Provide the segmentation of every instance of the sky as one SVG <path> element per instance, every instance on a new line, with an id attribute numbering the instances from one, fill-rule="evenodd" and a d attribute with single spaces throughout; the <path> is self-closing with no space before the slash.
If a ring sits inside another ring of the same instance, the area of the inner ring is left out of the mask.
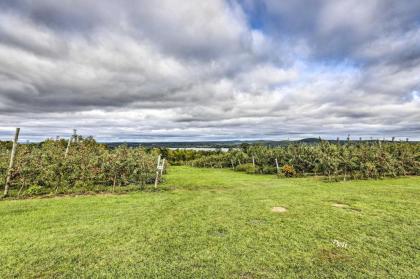
<path id="1" fill-rule="evenodd" d="M 10 139 L 16 126 L 21 128 L 21 140 L 39 141 L 48 137 L 68 137 L 75 127 L 81 135 L 94 137 L 100 141 L 183 141 L 271 139 L 278 140 L 320 136 L 324 138 L 347 137 L 403 138 L 420 139 L 420 0 L 284 0 L 211 0 L 207 1 L 185 0 L 117 0 L 101 1 L 79 0 L 0 0 L 0 140 Z"/>

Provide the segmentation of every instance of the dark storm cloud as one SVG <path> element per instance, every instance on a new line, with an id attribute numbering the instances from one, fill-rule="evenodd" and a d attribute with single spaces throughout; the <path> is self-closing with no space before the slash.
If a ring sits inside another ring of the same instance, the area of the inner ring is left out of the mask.
<path id="1" fill-rule="evenodd" d="M 95 28 L 95 27 L 105 23 L 112 18 L 112 13 L 116 12 L 117 5 L 111 5 L 108 1 L 100 3 L 99 1 L 82 1 L 78 0 L 74 1 L 65 1 L 41 0 L 36 2 L 29 0 L 5 0 L 0 3 L 0 7 L 3 11 L 17 14 L 30 19 L 36 24 L 58 31 L 73 31 L 77 33 L 90 31 Z"/>
<path id="2" fill-rule="evenodd" d="M 22 126 L 23 137 L 37 139 L 47 136 L 66 135 L 75 126 L 83 134 L 92 134 L 103 140 L 129 140 L 196 139 L 243 138 L 331 135 L 345 135 L 350 132 L 365 135 L 412 136 L 419 132 L 420 114 L 420 27 L 419 23 L 420 3 L 406 0 L 400 1 L 323 0 L 305 1 L 244 0 L 184 1 L 163 0 L 151 1 L 89 1 L 17 0 L 0 2 L 0 136 L 6 135 L 15 126 Z"/>
<path id="3" fill-rule="evenodd" d="M 394 1 L 390 0 L 374 0 L 370 1 L 358 0 L 308 0 L 285 1 L 267 0 L 261 1 L 245 0 L 241 3 L 250 14 L 257 10 L 260 24 L 265 30 L 282 40 L 291 40 L 303 39 L 311 45 L 311 52 L 313 56 L 322 59 L 370 58 L 368 57 L 359 57 L 357 53 L 361 48 L 368 47 L 370 43 L 387 36 L 408 34 L 411 30 L 418 30 L 420 23 L 420 2 L 409 0 Z M 416 46 L 412 44 L 408 51 L 418 50 L 418 41 Z M 256 6 L 261 7 L 256 10 Z"/>

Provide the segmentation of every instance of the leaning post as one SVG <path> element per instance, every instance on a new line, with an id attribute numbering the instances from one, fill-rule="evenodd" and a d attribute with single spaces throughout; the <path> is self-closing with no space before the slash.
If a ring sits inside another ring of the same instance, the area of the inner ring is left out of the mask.
<path id="1" fill-rule="evenodd" d="M 68 142 L 65 152 L 64 158 L 67 158 L 69 151 L 69 147 L 70 149 L 71 142 L 73 138 L 74 137 L 70 137 L 70 140 L 69 138 Z"/>
<path id="2" fill-rule="evenodd" d="M 154 187 L 157 188 L 158 181 L 159 177 L 159 168 L 160 164 L 161 156 L 160 154 L 158 157 L 157 163 L 156 174 L 155 183 Z"/>
<path id="3" fill-rule="evenodd" d="M 278 160 L 279 159 L 275 158 L 275 162 L 277 171 L 277 175 L 279 172 L 279 167 Z"/>
<path id="4" fill-rule="evenodd" d="M 10 159 L 8 171 L 6 179 L 5 187 L 3 197 L 6 197 L 8 194 L 12 172 L 13 171 L 14 163 L 16 152 L 19 134 L 20 132 L 20 128 L 16 128 L 15 134 L 13 142 L 12 150 Z"/>
<path id="5" fill-rule="evenodd" d="M 68 144 L 67 142 L 66 152 L 64 154 L 64 158 L 67 158 L 67 156 L 69 153 L 71 141 L 73 140 L 74 136 L 71 136 L 69 139 Z"/>
<path id="6" fill-rule="evenodd" d="M 162 163 L 160 167 L 160 176 L 162 177 L 164 169 L 165 162 L 165 158 L 164 160 L 163 158 Z"/>

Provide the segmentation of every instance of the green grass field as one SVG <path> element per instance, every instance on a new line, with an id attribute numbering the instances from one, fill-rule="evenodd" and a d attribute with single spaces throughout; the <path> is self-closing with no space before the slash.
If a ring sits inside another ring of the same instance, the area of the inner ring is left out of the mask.
<path id="1" fill-rule="evenodd" d="M 191 278 L 420 278 L 420 177 L 367 181 L 328 183 L 316 178 L 278 179 L 273 176 L 248 175 L 227 170 L 172 167 L 160 192 L 139 192 L 121 195 L 102 195 L 7 201 L 0 202 L 0 278 L 22 277 L 29 278 L 61 277 L 76 278 L 84 277 Z M 275 205 L 289 209 L 284 213 L 270 212 Z M 345 208 L 332 207 L 334 203 L 348 204 Z M 348 244 L 346 248 L 336 246 L 335 241 Z"/>

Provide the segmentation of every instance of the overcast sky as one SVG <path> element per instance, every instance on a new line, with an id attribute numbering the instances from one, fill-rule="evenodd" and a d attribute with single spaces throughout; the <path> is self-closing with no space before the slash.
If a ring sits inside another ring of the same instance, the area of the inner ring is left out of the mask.
<path id="1" fill-rule="evenodd" d="M 204 0 L 113 0 L 106 1 L 72 0 L 0 0 L 0 139 L 9 139 L 15 127 L 21 127 L 21 140 L 39 140 L 47 137 L 68 136 L 75 127 L 82 135 L 92 135 L 101 141 L 158 141 L 302 138 L 312 136 L 331 137 L 351 135 L 355 137 L 405 137 L 420 139 L 420 0 L 284 0 Z"/>

